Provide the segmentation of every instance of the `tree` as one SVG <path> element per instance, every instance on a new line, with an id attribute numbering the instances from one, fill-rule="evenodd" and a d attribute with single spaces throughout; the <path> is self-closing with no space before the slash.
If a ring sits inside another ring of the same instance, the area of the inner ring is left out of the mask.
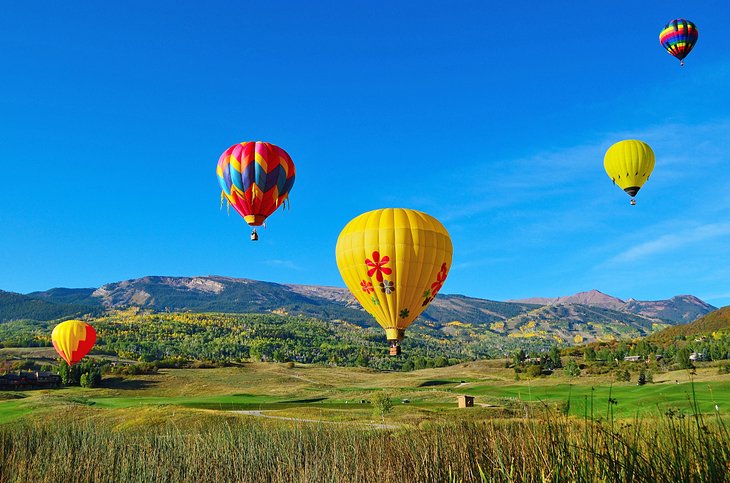
<path id="1" fill-rule="evenodd" d="M 646 380 L 646 375 L 644 369 L 640 369 L 642 370 L 640 371 L 637 383 L 640 386 L 645 385 L 647 381 Z"/>
<path id="2" fill-rule="evenodd" d="M 414 366 L 415 370 L 418 370 L 427 368 L 427 361 L 425 357 L 420 356 L 415 358 L 414 357 L 413 363 L 414 361 Z"/>
<path id="3" fill-rule="evenodd" d="M 512 359 L 514 364 L 519 364 L 523 362 L 526 358 L 526 356 L 525 352 L 521 347 L 513 352 Z"/>
<path id="4" fill-rule="evenodd" d="M 595 361 L 597 357 L 596 356 L 596 352 L 594 348 L 592 347 L 587 347 L 584 353 L 584 359 L 587 361 Z"/>
<path id="5" fill-rule="evenodd" d="M 61 382 L 65 385 L 80 385 L 83 387 L 98 387 L 102 377 L 101 368 L 97 367 L 98 363 L 92 360 L 88 360 L 69 366 L 65 361 L 61 360 L 57 367 L 57 372 L 61 378 Z"/>
<path id="6" fill-rule="evenodd" d="M 272 355 L 275 362 L 287 362 L 288 358 L 285 351 L 282 349 L 275 349 Z"/>
<path id="7" fill-rule="evenodd" d="M 564 369 L 564 371 L 568 376 L 572 377 L 576 377 L 580 375 L 581 373 L 580 367 L 578 365 L 573 359 L 570 359 L 566 365 Z"/>
<path id="8" fill-rule="evenodd" d="M 549 352 L 548 357 L 553 369 L 562 368 L 562 362 L 560 356 L 560 351 L 557 346 L 552 346 Z"/>
<path id="9" fill-rule="evenodd" d="M 60 360 L 57 370 L 58 374 L 61 378 L 62 384 L 67 385 L 78 385 L 81 376 L 80 365 L 78 364 L 71 366 L 68 365 L 64 360 Z"/>
<path id="10" fill-rule="evenodd" d="M 355 365 L 363 367 L 367 367 L 369 364 L 369 357 L 365 353 L 361 351 L 355 360 Z"/>
<path id="11" fill-rule="evenodd" d="M 695 367 L 692 363 L 689 358 L 691 352 L 689 347 L 685 346 L 677 351 L 675 355 L 675 361 L 678 365 L 680 369 L 692 369 Z"/>
<path id="12" fill-rule="evenodd" d="M 392 411 L 393 405 L 389 393 L 382 391 L 378 391 L 372 396 L 371 401 L 373 405 L 375 415 L 380 415 L 384 423 L 386 414 Z"/>
<path id="13" fill-rule="evenodd" d="M 621 369 L 616 372 L 616 380 L 620 382 L 629 382 L 631 377 L 629 371 L 626 369 Z"/>

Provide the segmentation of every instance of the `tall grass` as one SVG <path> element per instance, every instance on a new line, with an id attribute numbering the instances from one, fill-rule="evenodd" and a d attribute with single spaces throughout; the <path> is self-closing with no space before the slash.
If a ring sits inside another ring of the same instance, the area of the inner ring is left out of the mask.
<path id="1" fill-rule="evenodd" d="M 120 430 L 88 420 L 61 425 L 21 423 L 0 427 L 0 481 L 73 482 L 149 481 L 154 482 L 281 481 L 412 482 L 609 481 L 675 481 L 722 482 L 730 479 L 730 437 L 721 419 L 670 415 L 654 420 L 611 423 L 567 418 L 547 410 L 528 419 L 446 423 L 405 430 L 381 430 L 352 426 L 267 423 L 245 418 L 209 422 L 196 428 L 168 423 L 149 430 Z"/>

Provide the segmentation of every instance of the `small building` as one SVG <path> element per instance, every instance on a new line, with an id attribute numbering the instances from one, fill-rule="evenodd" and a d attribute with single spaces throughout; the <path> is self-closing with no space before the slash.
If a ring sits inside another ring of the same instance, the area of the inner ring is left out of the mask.
<path id="1" fill-rule="evenodd" d="M 472 396 L 465 395 L 461 395 L 459 396 L 458 397 L 458 407 L 461 408 L 473 407 L 474 405 L 474 397 Z"/>
<path id="2" fill-rule="evenodd" d="M 11 373 L 0 375 L 0 390 L 12 390 L 31 389 L 57 387 L 61 385 L 61 378 L 59 375 L 44 371 L 36 371 L 32 372 L 20 371 L 17 373 Z"/>
<path id="3" fill-rule="evenodd" d="M 704 353 L 700 353 L 694 352 L 690 354 L 689 359 L 689 360 L 693 362 L 703 361 L 707 358 L 706 357 Z"/>
<path id="4" fill-rule="evenodd" d="M 639 355 L 633 355 L 631 356 L 626 356 L 624 357 L 624 361 L 631 362 L 638 362 L 642 361 L 642 357 Z"/>

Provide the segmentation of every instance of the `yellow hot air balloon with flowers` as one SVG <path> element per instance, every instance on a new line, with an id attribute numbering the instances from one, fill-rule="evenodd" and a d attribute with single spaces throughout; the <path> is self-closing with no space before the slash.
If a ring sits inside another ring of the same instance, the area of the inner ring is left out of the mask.
<path id="1" fill-rule="evenodd" d="M 339 235 L 336 247 L 336 259 L 339 270 L 346 285 L 360 303 L 377 321 L 385 329 L 391 355 L 400 355 L 400 341 L 404 338 L 405 330 L 425 309 L 441 289 L 448 275 L 452 260 L 453 249 L 449 233 L 437 219 L 423 212 L 401 208 L 387 208 L 372 211 L 359 215 L 348 223 Z"/>

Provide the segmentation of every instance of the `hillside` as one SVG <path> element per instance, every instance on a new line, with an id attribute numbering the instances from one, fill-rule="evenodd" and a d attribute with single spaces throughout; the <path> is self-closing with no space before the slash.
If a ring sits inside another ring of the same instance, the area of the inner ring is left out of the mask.
<path id="1" fill-rule="evenodd" d="M 107 284 L 95 289 L 80 289 L 76 291 L 56 288 L 48 291 L 30 293 L 32 297 L 44 300 L 79 300 L 106 308 L 116 308 L 134 306 L 160 311 L 191 312 L 258 313 L 278 313 L 319 317 L 325 320 L 343 319 L 364 325 L 370 324 L 369 316 L 358 307 L 352 307 L 345 303 L 335 303 L 325 298 L 303 294 L 286 285 L 260 281 L 216 276 L 202 277 L 172 277 L 148 276 L 142 278 Z"/>
<path id="2" fill-rule="evenodd" d="M 577 304 L 603 308 L 621 312 L 625 312 L 650 318 L 667 320 L 677 324 L 690 322 L 716 309 L 715 307 L 691 295 L 683 295 L 675 296 L 667 300 L 653 301 L 641 301 L 633 299 L 623 300 L 603 293 L 595 289 L 590 291 L 577 293 L 573 295 L 554 298 L 545 298 L 539 297 L 517 300 L 510 300 L 510 302 L 546 305 L 570 305 Z"/>
<path id="3" fill-rule="evenodd" d="M 661 301 L 621 300 L 595 290 L 555 299 L 530 299 L 502 302 L 457 295 L 440 294 L 420 318 L 419 324 L 441 334 L 438 338 L 477 341 L 501 350 L 530 341 L 542 345 L 556 342 L 577 343 L 643 336 L 663 327 L 692 320 L 711 311 L 713 307 L 692 296 L 680 296 Z M 362 327 L 376 327 L 373 318 L 363 310 L 347 289 L 309 285 L 283 284 L 218 276 L 194 277 L 147 276 L 141 278 L 106 284 L 98 288 L 76 289 L 58 288 L 26 295 L 15 294 L 48 309 L 22 313 L 0 304 L 0 313 L 6 313 L 6 321 L 17 315 L 38 320 L 49 320 L 74 314 L 92 306 L 98 311 L 130 307 L 137 307 L 156 312 L 229 313 L 234 314 L 258 313 L 313 317 L 328 322 L 344 321 Z"/>
<path id="4" fill-rule="evenodd" d="M 63 317 L 70 318 L 80 316 L 84 314 L 97 314 L 101 312 L 100 308 L 79 304 L 58 303 L 50 301 L 34 298 L 30 296 L 11 292 L 0 291 L 0 322 L 4 322 L 12 320 L 28 319 L 33 320 L 51 320 Z"/>
<path id="5" fill-rule="evenodd" d="M 650 336 L 649 340 L 660 342 L 670 342 L 680 337 L 691 338 L 702 336 L 710 336 L 713 332 L 721 331 L 730 333 L 730 305 L 729 306 L 716 310 L 690 323 L 667 328 Z"/>

